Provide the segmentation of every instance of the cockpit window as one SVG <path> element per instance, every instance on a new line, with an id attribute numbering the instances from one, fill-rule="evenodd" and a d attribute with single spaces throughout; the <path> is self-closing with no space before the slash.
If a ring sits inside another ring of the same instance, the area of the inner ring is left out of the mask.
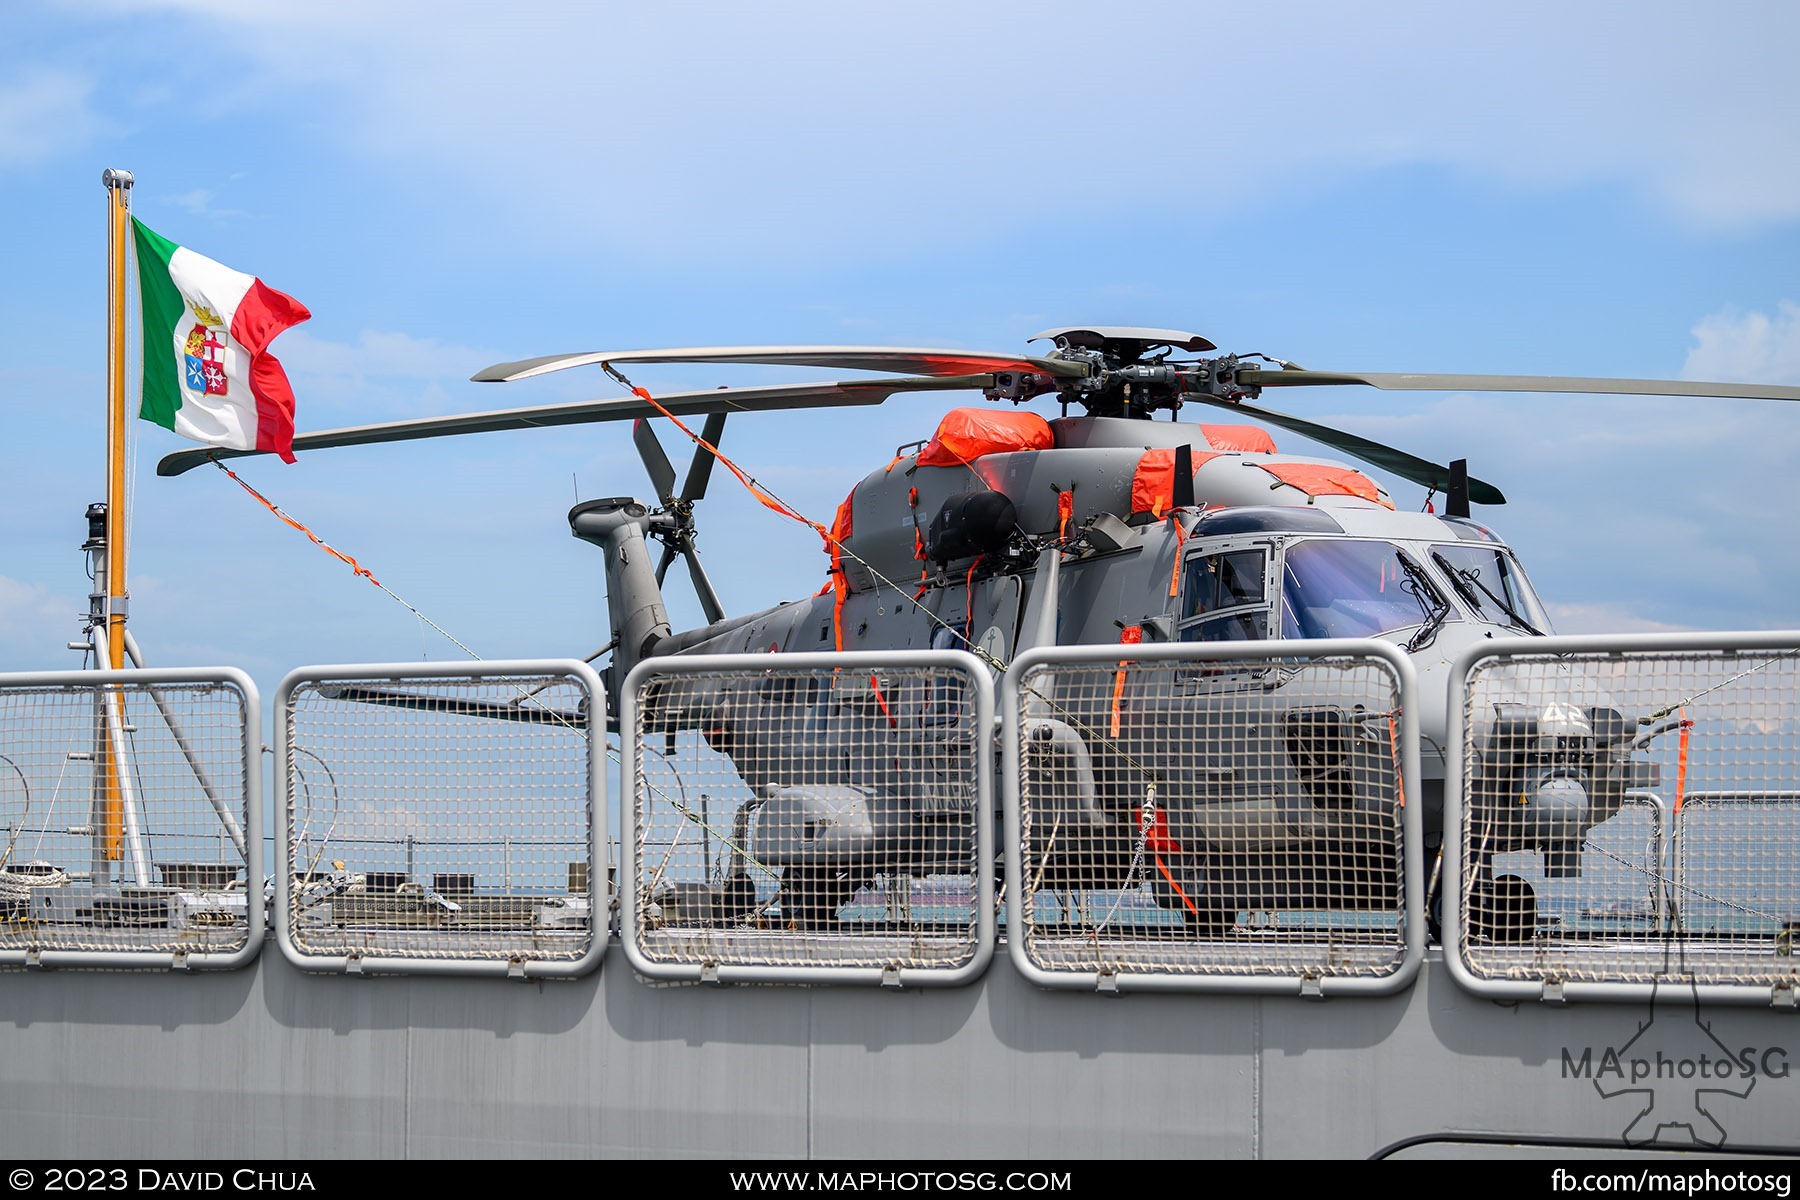
<path id="1" fill-rule="evenodd" d="M 1432 557 L 1454 586 L 1459 596 L 1480 620 L 1533 633 L 1550 633 L 1550 624 L 1546 613 L 1515 560 L 1501 547 L 1468 542 L 1433 547 Z"/>
<path id="2" fill-rule="evenodd" d="M 1268 637 L 1267 550 L 1260 547 L 1221 553 L 1192 555 L 1185 561 L 1178 636 L 1183 641 L 1259 640 Z"/>
<path id="3" fill-rule="evenodd" d="M 1323 639 L 1365 637 L 1454 617 L 1448 603 L 1417 563 L 1390 543 L 1355 540 L 1307 540 L 1291 544 L 1286 551 L 1283 584 L 1283 636 Z"/>
<path id="4" fill-rule="evenodd" d="M 1263 550 L 1255 549 L 1222 554 L 1198 555 L 1187 561 L 1181 616 L 1187 618 L 1245 604 L 1264 602 L 1265 556 Z"/>

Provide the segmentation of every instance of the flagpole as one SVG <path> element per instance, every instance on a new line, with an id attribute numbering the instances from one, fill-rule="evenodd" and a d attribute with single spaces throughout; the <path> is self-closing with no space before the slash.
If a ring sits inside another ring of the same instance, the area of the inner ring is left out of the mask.
<path id="1" fill-rule="evenodd" d="M 127 427 L 125 392 L 126 259 L 130 190 L 134 181 L 130 171 L 107 169 L 102 176 L 109 196 L 108 396 L 109 473 L 107 520 L 107 580 L 106 627 L 109 668 L 122 668 L 125 658 L 127 531 L 125 431 Z"/>
<path id="2" fill-rule="evenodd" d="M 97 666 L 103 670 L 124 669 L 127 651 L 125 623 L 128 611 L 126 580 L 128 517 L 126 498 L 126 290 L 131 172 L 107 168 L 102 177 L 108 192 L 108 491 L 105 544 L 100 560 L 104 565 L 104 592 L 100 624 L 91 631 Z M 123 690 L 112 688 L 103 693 L 99 819 L 100 835 L 95 848 L 95 882 L 100 882 L 107 863 L 120 862 L 129 843 L 133 878 L 139 885 L 148 884 L 150 874 L 129 770 Z"/>

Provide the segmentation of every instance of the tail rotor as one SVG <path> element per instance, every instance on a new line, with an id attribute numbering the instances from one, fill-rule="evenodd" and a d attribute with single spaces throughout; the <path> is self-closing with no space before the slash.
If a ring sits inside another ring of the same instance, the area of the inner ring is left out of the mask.
<path id="1" fill-rule="evenodd" d="M 685 559 L 701 607 L 709 624 L 724 619 L 724 609 L 696 553 L 693 505 L 703 497 L 710 480 L 715 455 L 707 446 L 716 447 L 723 432 L 726 413 L 709 413 L 700 436 L 707 445 L 696 447 L 679 494 L 675 490 L 676 471 L 646 419 L 635 420 L 632 437 L 658 496 L 663 519 L 654 523 L 651 530 L 665 545 L 654 575 L 661 585 L 671 564 L 678 556 Z"/>

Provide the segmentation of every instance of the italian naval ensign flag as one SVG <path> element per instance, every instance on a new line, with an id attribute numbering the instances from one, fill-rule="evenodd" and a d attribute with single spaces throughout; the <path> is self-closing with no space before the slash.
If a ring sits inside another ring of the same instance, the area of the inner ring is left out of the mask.
<path id="1" fill-rule="evenodd" d="M 280 332 L 311 317 L 307 309 L 291 297 L 160 236 L 133 217 L 143 322 L 143 377 L 140 416 L 190 439 L 226 448 L 271 451 L 292 464 L 294 396 L 283 368 L 266 348 Z"/>

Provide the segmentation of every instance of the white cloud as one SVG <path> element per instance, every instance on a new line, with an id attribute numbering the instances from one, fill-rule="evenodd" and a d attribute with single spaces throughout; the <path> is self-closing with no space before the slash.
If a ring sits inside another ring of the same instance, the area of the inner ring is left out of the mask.
<path id="1" fill-rule="evenodd" d="M 22 583 L 0 575 L 0 627 L 13 625 L 21 621 L 41 618 L 54 614 L 61 614 L 69 602 L 65 599 L 51 596 L 42 585 Z"/>
<path id="2" fill-rule="evenodd" d="M 1556 633 L 1562 635 L 1659 633 L 1692 632 L 1696 627 L 1659 622 L 1642 617 L 1622 605 L 1546 603 L 1546 607 Z"/>
<path id="3" fill-rule="evenodd" d="M 77 615 L 83 606 L 69 597 L 55 595 L 42 585 L 25 583 L 0 575 L 0 663 L 10 664 L 9 669 L 73 669 L 81 664 L 64 650 L 66 643 L 78 633 Z"/>
<path id="4" fill-rule="evenodd" d="M 463 384 L 475 371 L 502 356 L 391 331 L 365 330 L 355 343 L 329 341 L 298 327 L 283 334 L 272 347 L 293 380 L 302 428 L 318 428 L 320 423 L 303 419 L 309 411 L 399 414 L 440 412 L 483 407 L 452 398 L 450 388 Z"/>
<path id="5" fill-rule="evenodd" d="M 451 185 L 493 195 L 521 220 L 587 214 L 594 244 L 654 254 L 754 239 L 772 246 L 958 241 L 1048 218 L 1098 219 L 1154 205 L 1198 216 L 1398 165 L 1446 166 L 1515 190 L 1547 192 L 1625 182 L 1689 223 L 1728 228 L 1800 218 L 1800 78 L 1786 60 L 1800 33 L 1800 7 L 1768 1 L 1710 10 L 1680 2 L 1573 6 L 1551 3 L 1202 5 L 1137 1 L 1100 23 L 1077 3 L 879 6 L 796 3 L 633 8 L 551 0 L 518 9 L 471 1 L 373 6 L 350 0 L 255 4 L 186 0 L 164 5 L 252 58 L 261 94 L 300 91 L 345 145 L 374 160 L 434 166 Z M 999 188 L 1008 198 L 999 209 L 970 213 L 970 193 Z M 1129 62 L 1129 95 L 1119 94 L 1121 64 Z M 1123 149 L 1132 171 L 1107 170 Z"/>
<path id="6" fill-rule="evenodd" d="M 1777 384 L 1800 384 L 1800 305 L 1784 299 L 1773 317 L 1761 312 L 1740 312 L 1730 308 L 1701 319 L 1692 329 L 1698 344 L 1689 352 L 1682 374 L 1685 379 L 1754 382 Z"/>

